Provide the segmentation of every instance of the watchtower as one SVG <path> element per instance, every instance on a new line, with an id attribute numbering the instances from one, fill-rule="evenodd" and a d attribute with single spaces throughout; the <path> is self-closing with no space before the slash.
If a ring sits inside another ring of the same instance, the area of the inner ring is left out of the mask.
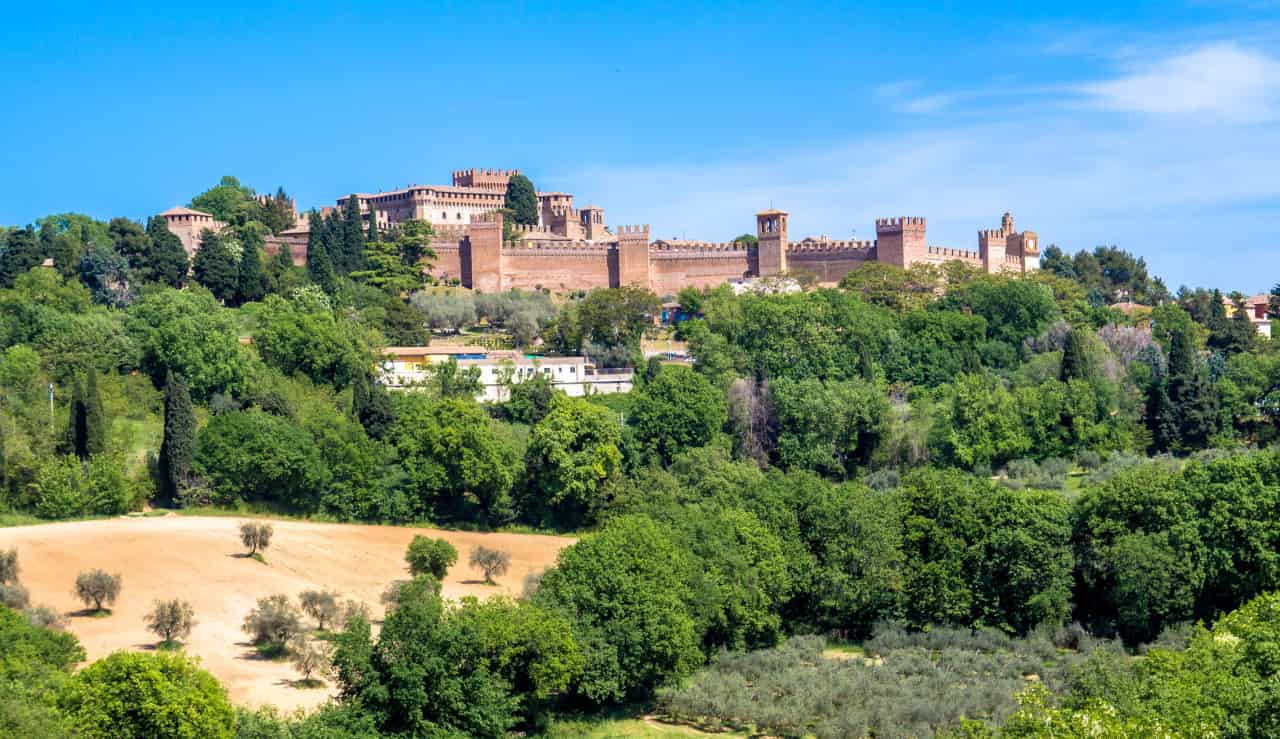
<path id="1" fill-rule="evenodd" d="M 502 251 L 503 217 L 501 211 L 471 216 L 469 232 L 464 243 L 465 251 L 463 262 L 463 272 L 464 284 L 474 290 L 486 292 L 498 292 L 502 290 Z"/>
<path id="2" fill-rule="evenodd" d="M 758 263 L 758 276 L 774 276 L 787 271 L 787 248 L 788 244 L 787 227 L 788 212 L 771 209 L 757 213 Z"/>
<path id="3" fill-rule="evenodd" d="M 617 240 L 616 253 L 618 269 L 618 286 L 635 285 L 646 289 L 650 287 L 650 269 L 649 238 L 650 230 L 648 225 L 640 225 L 628 226 L 617 226 Z"/>
<path id="4" fill-rule="evenodd" d="M 876 219 L 876 261 L 904 268 L 927 259 L 926 221 L 925 217 L 897 217 Z"/>

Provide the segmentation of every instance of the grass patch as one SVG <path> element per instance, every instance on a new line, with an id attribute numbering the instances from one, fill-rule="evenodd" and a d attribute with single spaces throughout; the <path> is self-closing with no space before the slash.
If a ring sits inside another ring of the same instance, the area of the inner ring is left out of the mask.
<path id="1" fill-rule="evenodd" d="M 44 524 L 50 522 L 28 514 L 18 513 L 0 513 L 0 527 L 11 527 Z"/>
<path id="2" fill-rule="evenodd" d="M 323 687 L 325 682 L 316 678 L 303 679 L 295 680 L 290 683 L 291 687 L 298 689 L 313 689 Z"/>
<path id="3" fill-rule="evenodd" d="M 738 733 L 711 733 L 680 725 L 673 725 L 633 718 L 619 719 L 591 719 L 555 721 L 549 726 L 544 736 L 550 739 L 686 739 L 692 736 L 743 737 L 747 735 Z"/>
<path id="4" fill-rule="evenodd" d="M 289 651 L 287 645 L 282 643 L 269 642 L 260 644 L 254 646 L 254 651 L 260 658 L 271 661 L 280 662 L 287 660 L 289 656 Z"/>
<path id="5" fill-rule="evenodd" d="M 248 558 L 252 559 L 262 564 L 267 565 L 268 563 L 260 552 L 256 552 L 248 556 Z"/>

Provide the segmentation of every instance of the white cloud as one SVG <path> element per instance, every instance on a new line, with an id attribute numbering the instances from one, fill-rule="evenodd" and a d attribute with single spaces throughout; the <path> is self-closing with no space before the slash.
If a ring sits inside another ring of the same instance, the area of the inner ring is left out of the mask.
<path id="1" fill-rule="evenodd" d="M 1155 114 L 1199 114 L 1237 121 L 1259 121 L 1274 117 L 1280 107 L 1280 61 L 1270 55 L 1227 42 L 1203 46 L 1192 51 L 1143 65 L 1128 75 L 1111 80 L 1078 86 L 1078 90 L 1102 108 L 1116 111 Z"/>

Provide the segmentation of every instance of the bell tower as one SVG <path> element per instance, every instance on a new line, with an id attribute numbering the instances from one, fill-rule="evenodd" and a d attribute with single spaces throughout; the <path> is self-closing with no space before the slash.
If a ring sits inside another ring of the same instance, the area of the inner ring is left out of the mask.
<path id="1" fill-rule="evenodd" d="M 788 244 L 787 229 L 788 212 L 771 209 L 757 213 L 758 262 L 758 276 L 775 276 L 787 271 L 787 248 Z"/>

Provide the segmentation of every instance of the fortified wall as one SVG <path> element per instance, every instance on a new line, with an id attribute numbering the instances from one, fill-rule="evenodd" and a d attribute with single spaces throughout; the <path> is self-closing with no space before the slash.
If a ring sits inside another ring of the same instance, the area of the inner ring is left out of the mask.
<path id="1" fill-rule="evenodd" d="M 603 240 L 574 239 L 545 226 L 520 227 L 518 241 L 504 243 L 501 212 L 473 216 L 467 230 L 456 229 L 438 235 L 433 247 L 438 256 L 432 271 L 440 280 L 458 279 L 464 286 L 486 291 L 542 288 L 559 291 L 640 285 L 659 295 L 673 295 L 685 286 L 709 287 L 740 278 L 775 276 L 802 270 L 814 274 L 820 283 L 835 283 L 862 264 L 875 261 L 905 268 L 918 263 L 940 264 L 955 260 L 988 272 L 1021 272 L 1039 269 L 1038 238 L 1034 231 L 1016 232 L 1011 214 L 1004 214 L 1001 228 L 979 231 L 979 250 L 967 250 L 927 244 L 927 220 L 921 216 L 877 219 L 874 241 L 843 241 L 808 238 L 799 242 L 788 241 L 786 211 L 770 210 L 757 214 L 757 244 L 650 240 L 649 225 L 619 226 Z"/>

